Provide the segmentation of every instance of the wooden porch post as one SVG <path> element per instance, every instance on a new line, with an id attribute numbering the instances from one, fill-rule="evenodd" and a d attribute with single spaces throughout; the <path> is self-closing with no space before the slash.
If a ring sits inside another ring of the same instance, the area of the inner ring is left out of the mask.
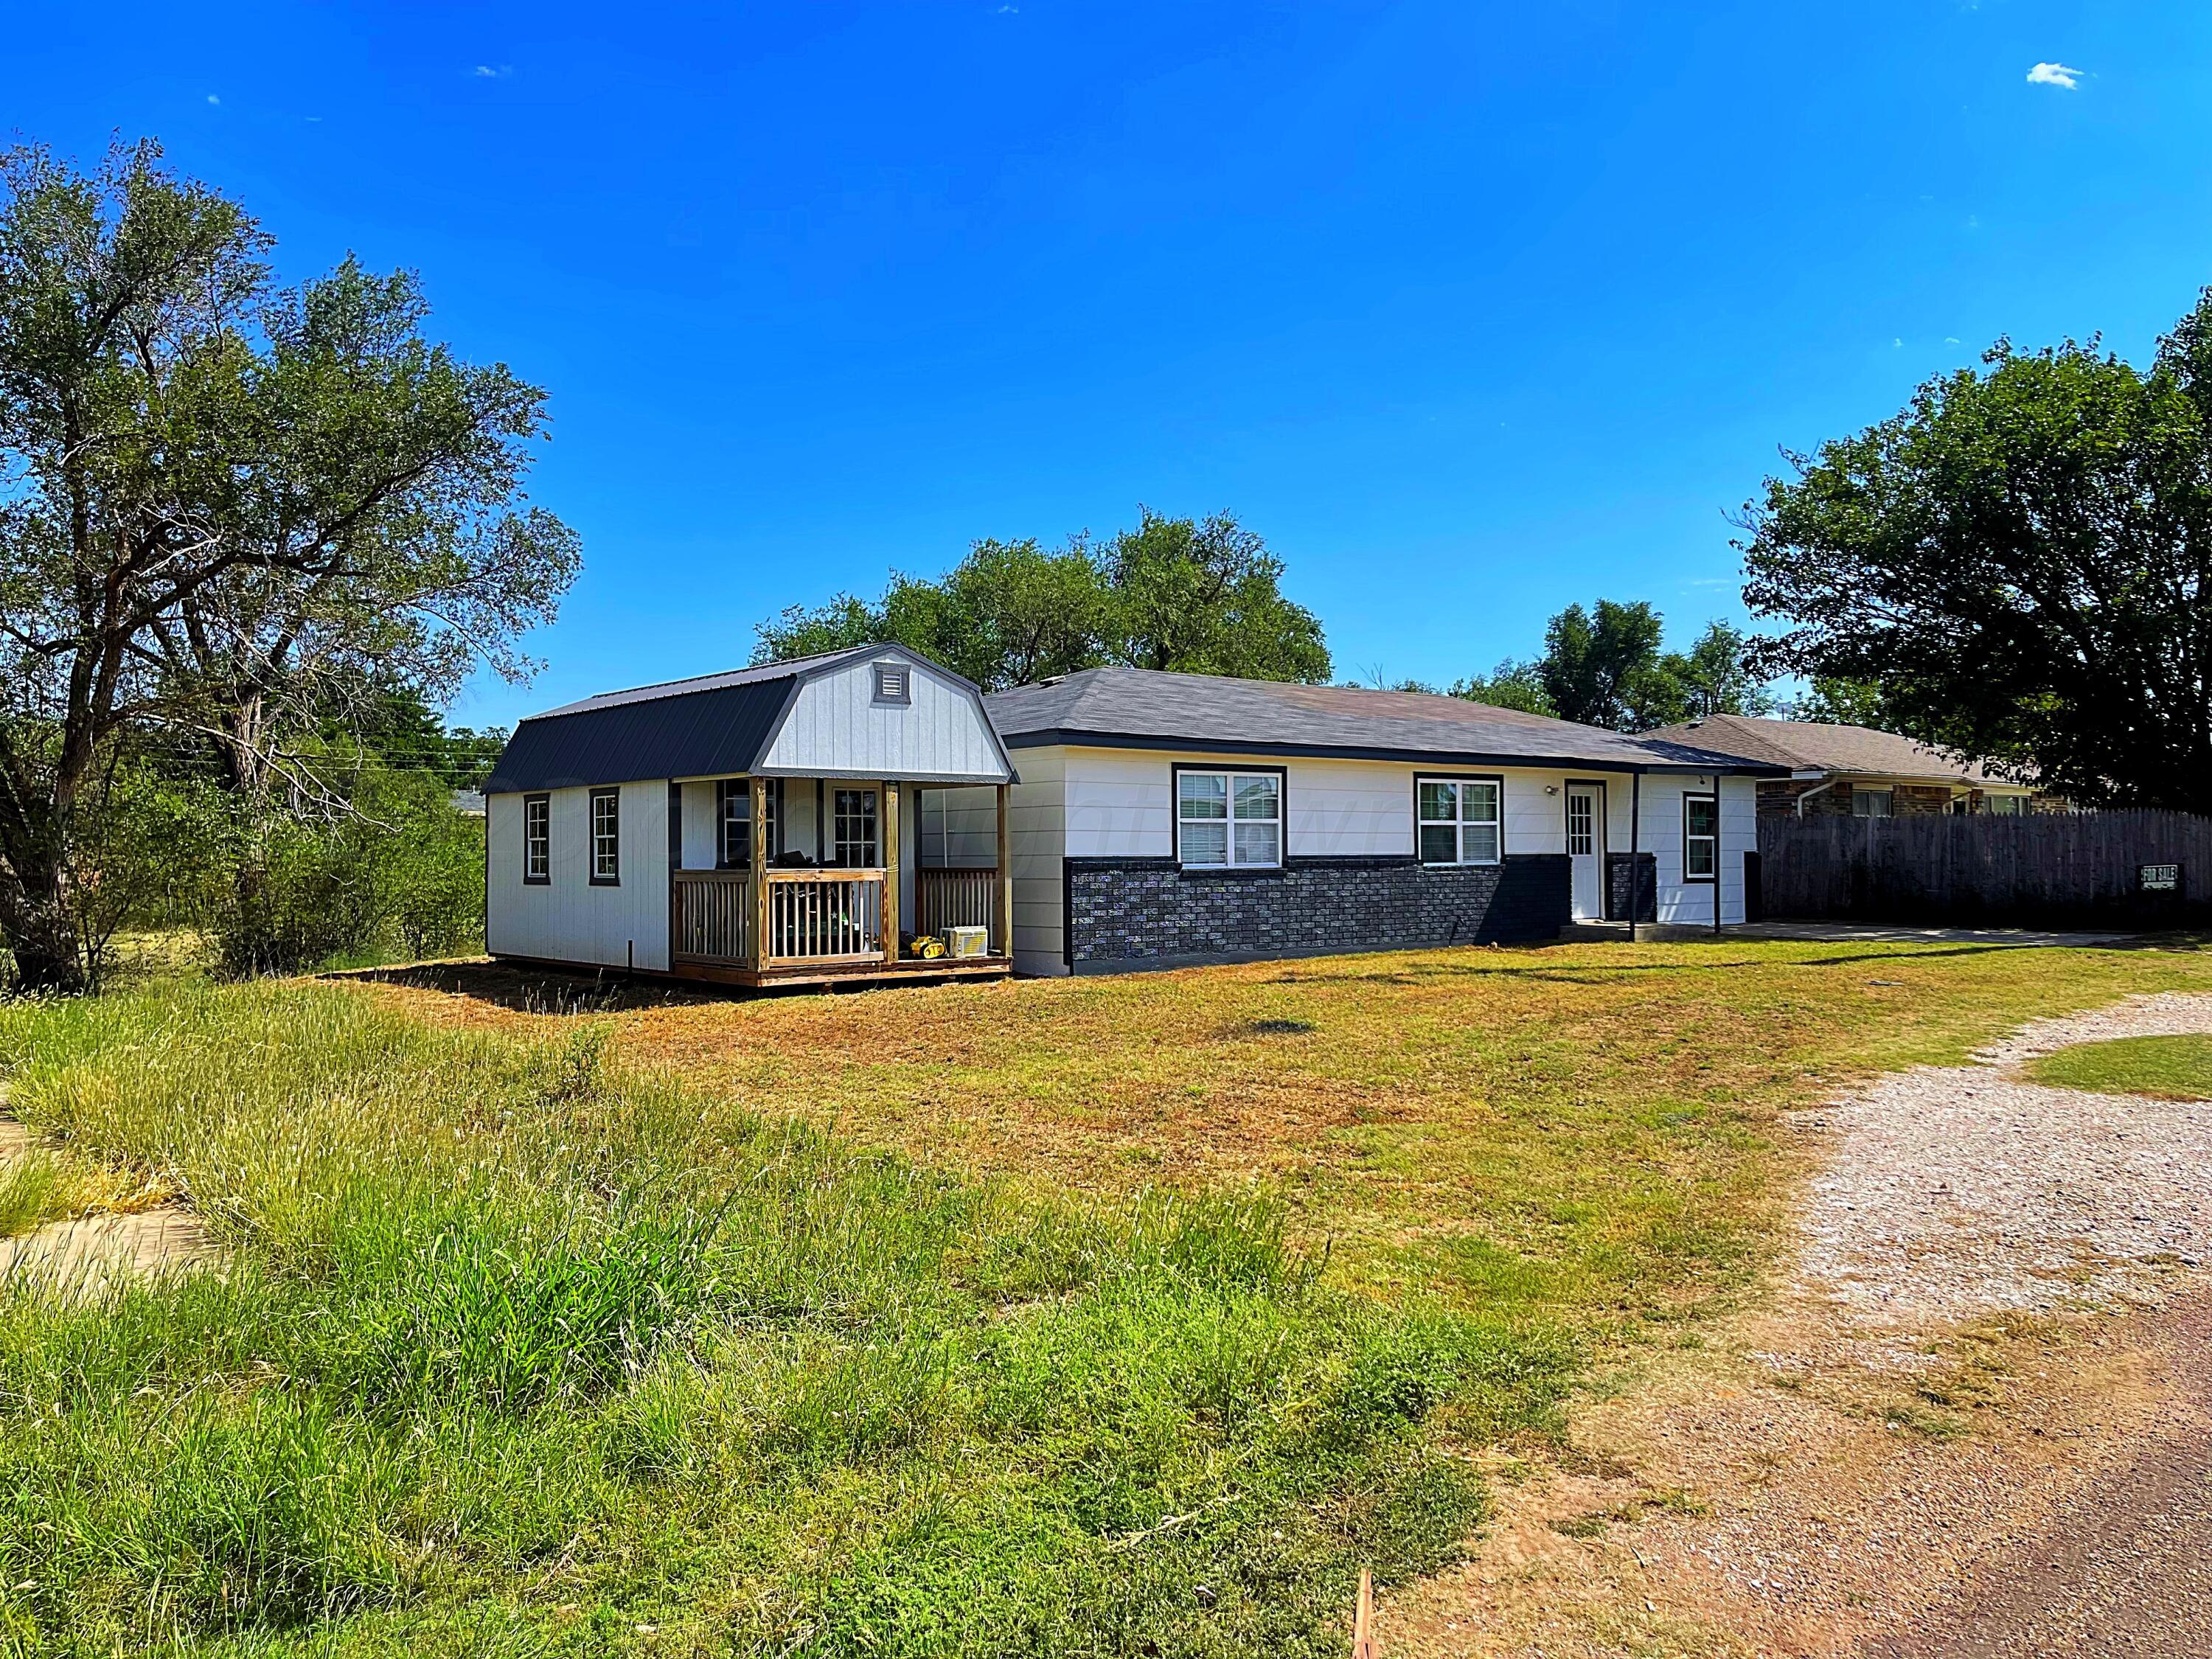
<path id="1" fill-rule="evenodd" d="M 752 909 L 753 932 L 752 964 L 756 970 L 764 968 L 769 963 L 770 903 L 768 878 L 767 781 L 756 774 L 748 779 L 750 817 L 750 902 Z"/>
<path id="2" fill-rule="evenodd" d="M 886 963 L 896 963 L 899 958 L 901 922 L 900 906 L 900 863 L 899 783 L 885 781 L 880 786 L 882 829 L 884 859 L 883 906 L 883 952 Z"/>
<path id="3" fill-rule="evenodd" d="M 1013 953 L 1013 892 L 1009 823 L 1010 785 L 1002 782 L 996 787 L 996 850 L 1000 933 L 999 952 L 1010 960 Z"/>

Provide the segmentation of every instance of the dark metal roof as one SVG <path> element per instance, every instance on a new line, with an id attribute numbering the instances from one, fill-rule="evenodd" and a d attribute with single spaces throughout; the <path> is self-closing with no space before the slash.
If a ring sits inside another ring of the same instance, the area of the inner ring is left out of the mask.
<path id="1" fill-rule="evenodd" d="M 529 792 L 655 779 L 731 775 L 756 770 L 803 682 L 856 661 L 896 657 L 927 668 L 981 697 L 980 687 L 902 646 L 872 642 L 847 649 L 596 696 L 527 718 L 519 723 L 484 788 L 487 793 Z M 1001 741 L 999 754 L 1011 778 L 1014 770 Z"/>
<path id="2" fill-rule="evenodd" d="M 781 681 L 884 652 L 894 647 L 865 645 L 837 651 L 603 694 L 547 711 L 531 719 L 546 719 L 771 681 Z"/>
<path id="3" fill-rule="evenodd" d="M 1056 744 L 1493 765 L 1509 764 L 1577 765 L 1614 770 L 1694 771 L 1770 775 L 1787 769 L 1680 742 L 1621 733 L 1443 696 L 1248 680 L 1103 667 L 994 694 L 985 706 L 1010 748 Z"/>
<path id="4" fill-rule="evenodd" d="M 758 676 L 684 690 L 644 688 L 651 696 L 622 692 L 525 720 L 517 726 L 487 784 L 487 793 L 534 791 L 651 779 L 750 773 L 796 690 L 799 676 L 787 664 L 772 678 Z"/>

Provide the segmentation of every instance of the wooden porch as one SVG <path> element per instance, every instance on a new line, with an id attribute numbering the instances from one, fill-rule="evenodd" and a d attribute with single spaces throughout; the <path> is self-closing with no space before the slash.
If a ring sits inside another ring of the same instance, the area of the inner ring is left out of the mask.
<path id="1" fill-rule="evenodd" d="M 856 867 L 785 865 L 775 862 L 768 842 L 767 780 L 749 779 L 751 855 L 744 868 L 674 869 L 671 872 L 670 972 L 673 977 L 753 987 L 919 979 L 1001 977 L 1012 973 L 1011 890 L 1006 786 L 996 786 L 996 863 L 902 866 L 898 784 L 888 780 L 878 787 L 881 863 Z M 955 941 L 973 942 L 976 935 L 956 930 L 980 930 L 981 950 L 953 955 Z"/>

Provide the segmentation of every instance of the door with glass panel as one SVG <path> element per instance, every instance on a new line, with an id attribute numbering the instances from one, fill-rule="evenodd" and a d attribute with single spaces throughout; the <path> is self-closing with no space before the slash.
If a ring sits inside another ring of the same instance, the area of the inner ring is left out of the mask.
<path id="1" fill-rule="evenodd" d="M 1565 840 L 1571 866 L 1571 899 L 1572 917 L 1578 921 L 1604 919 L 1605 793 L 1602 783 L 1570 782 L 1565 788 Z"/>

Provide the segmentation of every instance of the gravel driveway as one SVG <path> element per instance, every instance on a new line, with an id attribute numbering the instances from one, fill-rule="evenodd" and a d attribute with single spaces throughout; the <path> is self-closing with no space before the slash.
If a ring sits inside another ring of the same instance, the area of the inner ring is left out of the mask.
<path id="1" fill-rule="evenodd" d="M 2212 1033 L 2212 995 L 2170 994 L 2137 998 L 2104 1010 L 2033 1024 L 1960 1067 L 1925 1067 L 1887 1078 L 1809 1116 L 1835 1138 L 1829 1170 L 1812 1182 L 1803 1207 L 1800 1286 L 1860 1316 L 1905 1325 L 1966 1319 L 2004 1310 L 2039 1310 L 2125 1291 L 2159 1264 L 2195 1265 L 2212 1255 L 2212 1103 L 2167 1102 L 2040 1086 L 2020 1075 L 2025 1060 L 2075 1043 L 2140 1036 Z"/>

